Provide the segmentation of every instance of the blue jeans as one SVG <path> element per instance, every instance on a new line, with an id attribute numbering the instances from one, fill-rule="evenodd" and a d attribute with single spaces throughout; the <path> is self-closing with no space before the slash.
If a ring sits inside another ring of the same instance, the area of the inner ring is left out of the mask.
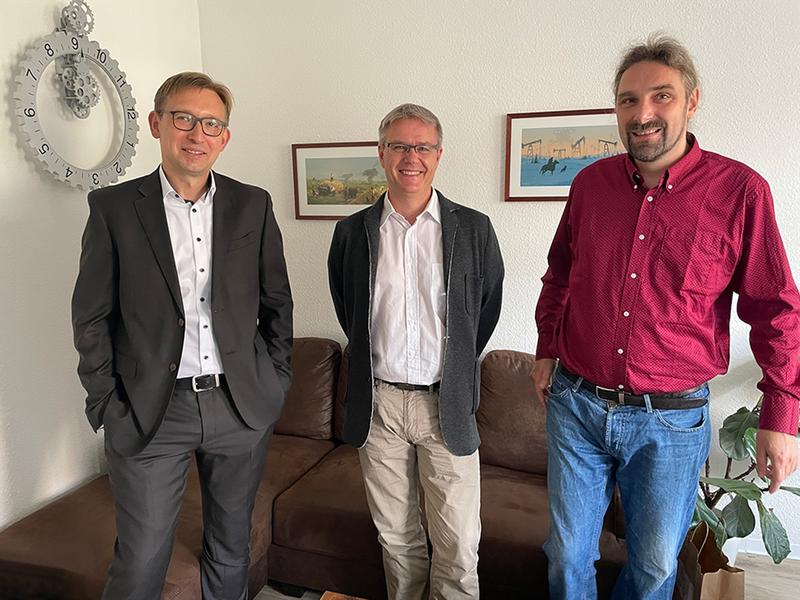
<path id="1" fill-rule="evenodd" d="M 628 561 L 616 582 L 613 599 L 659 600 L 672 598 L 679 551 L 690 523 L 696 498 L 699 472 L 708 455 L 710 443 L 709 405 L 688 409 L 658 410 L 648 406 L 609 406 L 607 402 L 567 379 L 557 369 L 547 403 L 548 483 L 551 530 L 544 547 L 548 560 L 550 598 L 554 600 L 591 600 L 597 597 L 594 562 L 600 558 L 599 539 L 603 519 L 611 498 L 615 483 L 619 485 L 626 520 Z M 709 386 L 705 385 L 685 398 L 708 398 Z"/>

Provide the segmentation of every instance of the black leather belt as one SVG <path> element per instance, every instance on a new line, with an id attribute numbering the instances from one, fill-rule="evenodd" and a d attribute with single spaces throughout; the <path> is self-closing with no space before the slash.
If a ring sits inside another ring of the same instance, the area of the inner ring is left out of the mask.
<path id="1" fill-rule="evenodd" d="M 424 391 L 432 393 L 438 391 L 440 387 L 440 382 L 438 381 L 432 384 L 428 385 L 393 382 L 375 378 L 375 382 L 381 382 L 397 388 L 404 391 Z"/>
<path id="2" fill-rule="evenodd" d="M 175 389 L 180 389 L 191 390 L 195 392 L 199 392 L 211 390 L 221 386 L 225 383 L 225 374 L 209 374 L 207 375 L 200 375 L 192 377 L 182 378 L 177 379 L 175 383 Z"/>
<path id="3" fill-rule="evenodd" d="M 702 385 L 678 392 L 662 393 L 653 393 L 649 394 L 652 408 L 661 410 L 694 408 L 704 406 L 707 402 L 707 398 L 688 398 L 684 397 L 700 390 Z M 644 395 L 638 395 L 626 391 L 600 387 L 582 378 L 580 387 L 585 390 L 608 402 L 610 406 L 627 405 L 645 407 Z M 559 363 L 558 370 L 564 377 L 573 383 L 578 382 L 579 376 L 571 372 Z"/>

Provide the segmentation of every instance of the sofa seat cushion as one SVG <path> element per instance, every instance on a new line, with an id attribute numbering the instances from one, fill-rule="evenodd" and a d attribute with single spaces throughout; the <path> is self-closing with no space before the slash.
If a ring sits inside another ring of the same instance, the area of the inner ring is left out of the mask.
<path id="1" fill-rule="evenodd" d="M 274 499 L 301 478 L 335 448 L 335 442 L 328 440 L 318 440 L 286 435 L 274 434 L 266 458 L 262 479 L 257 492 L 253 516 L 254 535 L 251 535 L 251 548 L 254 544 L 267 550 L 272 538 L 272 518 Z"/>
<path id="2" fill-rule="evenodd" d="M 547 560 L 542 547 L 549 534 L 549 506 L 545 476 L 531 474 L 486 464 L 481 464 L 481 506 L 482 534 L 479 552 L 479 573 L 482 581 L 495 582 L 510 594 L 512 590 L 547 590 Z M 620 568 L 626 560 L 624 541 L 605 529 L 601 533 L 599 542 L 601 557 L 597 564 L 599 585 L 603 590 L 613 583 Z"/>
<path id="3" fill-rule="evenodd" d="M 546 477 L 490 465 L 481 464 L 481 510 L 482 532 L 479 551 L 479 571 L 481 579 L 502 581 L 511 587 L 518 588 L 538 589 L 542 582 L 546 583 L 547 560 L 541 548 L 549 532 L 549 522 Z"/>
<path id="4" fill-rule="evenodd" d="M 0 535 L 0 598 L 80 600 L 100 597 L 112 555 L 116 535 L 114 506 L 108 478 L 102 475 L 5 529 Z M 200 594 L 196 551 L 193 543 L 187 544 L 185 529 L 180 526 L 162 596 L 164 600 L 199 600 Z"/>
<path id="5" fill-rule="evenodd" d="M 381 565 L 381 554 L 376 531 L 369 512 L 356 448 L 344 445 L 336 448 L 304 476 L 276 499 L 274 512 L 273 543 L 288 548 L 329 556 L 367 562 L 376 565 Z"/>

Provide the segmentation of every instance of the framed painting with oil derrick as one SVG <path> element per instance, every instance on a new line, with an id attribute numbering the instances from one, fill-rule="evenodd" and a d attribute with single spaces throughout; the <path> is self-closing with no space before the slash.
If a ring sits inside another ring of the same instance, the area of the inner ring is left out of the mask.
<path id="1" fill-rule="evenodd" d="M 619 136 L 613 109 L 591 109 L 581 110 L 507 114 L 505 181 L 505 201 L 566 200 L 573 178 L 580 170 L 593 162 L 625 151 Z"/>

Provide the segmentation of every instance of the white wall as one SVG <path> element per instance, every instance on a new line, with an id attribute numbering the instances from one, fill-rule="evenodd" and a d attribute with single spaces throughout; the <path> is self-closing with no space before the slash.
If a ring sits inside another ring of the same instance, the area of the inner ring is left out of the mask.
<path id="1" fill-rule="evenodd" d="M 238 98 L 232 121 L 233 140 L 218 164 L 221 170 L 270 189 L 284 236 L 296 305 L 295 318 L 297 335 L 322 335 L 342 339 L 328 298 L 325 263 L 333 222 L 294 220 L 290 143 L 377 139 L 377 123 L 387 111 L 405 100 L 420 103 L 436 112 L 444 124 L 444 153 L 436 184 L 450 197 L 491 215 L 508 265 L 503 314 L 489 347 L 534 351 L 536 336 L 533 313 L 551 237 L 564 204 L 560 203 L 502 203 L 505 113 L 610 106 L 610 83 L 619 53 L 627 43 L 661 27 L 682 39 L 693 52 L 706 90 L 694 127 L 702 146 L 745 161 L 761 172 L 772 184 L 778 214 L 794 270 L 800 276 L 800 234 L 798 196 L 800 68 L 797 59 L 800 9 L 794 0 L 741 2 L 708 1 L 569 2 L 515 1 L 480 2 L 413 0 L 391 4 L 366 0 L 220 3 L 214 0 L 199 0 L 205 69 L 229 84 Z M 724 414 L 757 398 L 754 386 L 757 376 L 746 341 L 746 328 L 735 325 L 732 373 L 714 384 L 713 410 L 716 430 Z M 792 497 L 772 501 L 788 528 L 795 553 L 800 554 L 800 498 Z"/>
<path id="2" fill-rule="evenodd" d="M 86 193 L 69 187 L 39 173 L 25 155 L 13 114 L 13 93 L 18 61 L 35 41 L 54 30 L 66 0 L 20 0 L 4 3 L 8 14 L 0 22 L 0 68 L 5 119 L 0 130 L 0 171 L 3 183 L 0 192 L 0 432 L 0 528 L 98 473 L 102 467 L 102 437 L 94 435 L 83 414 L 84 395 L 76 375 L 77 355 L 72 346 L 69 305 L 77 268 L 81 234 L 87 214 Z M 148 135 L 146 120 L 157 86 L 174 71 L 202 68 L 197 3 L 193 0 L 169 1 L 139 0 L 134 10 L 114 0 L 90 0 L 97 25 L 90 36 L 117 59 L 132 85 L 140 117 L 139 145 L 128 178 L 148 173 L 159 161 L 158 145 Z"/>
<path id="3" fill-rule="evenodd" d="M 472 2 L 408 0 L 398 5 L 364 0 L 279 2 L 190 0 L 141 0 L 132 11 L 111 0 L 90 0 L 98 24 L 91 36 L 112 52 L 132 82 L 140 116 L 140 145 L 126 178 L 145 174 L 158 163 L 158 150 L 146 130 L 145 117 L 158 84 L 175 71 L 201 68 L 230 85 L 238 101 L 233 114 L 233 140 L 218 164 L 221 171 L 271 190 L 284 234 L 295 298 L 297 334 L 342 338 L 328 299 L 325 260 L 333 223 L 294 220 L 290 143 L 375 139 L 379 118 L 402 101 L 423 103 L 439 115 L 445 127 L 445 150 L 436 183 L 450 197 L 488 213 L 495 224 L 507 264 L 504 311 L 490 347 L 533 351 L 537 339 L 532 314 L 548 246 L 563 205 L 559 203 L 502 203 L 505 113 L 609 106 L 612 69 L 623 45 L 661 27 L 681 38 L 693 51 L 704 83 L 704 97 L 694 128 L 703 146 L 750 163 L 771 182 L 791 263 L 800 277 L 797 166 L 800 162 L 797 99 L 800 95 L 800 67 L 796 61 L 800 6 L 792 0 L 742 2 L 638 1 L 567 2 L 521 1 Z M 83 394 L 76 377 L 69 322 L 69 299 L 76 272 L 79 240 L 86 214 L 85 194 L 48 180 L 25 159 L 11 115 L 14 67 L 28 45 L 52 29 L 65 0 L 31 0 L 12 3 L 10 17 L 0 23 L 0 72 L 5 74 L 6 127 L 0 143 L 0 280 L 4 286 L 0 299 L 0 528 L 102 469 L 100 438 L 92 433 L 82 414 Z M 758 377 L 747 347 L 745 326 L 736 324 L 731 374 L 714 383 L 715 428 L 724 414 L 755 397 L 754 384 Z M 796 496 L 770 502 L 787 525 L 795 553 L 800 553 L 800 513 Z"/>

